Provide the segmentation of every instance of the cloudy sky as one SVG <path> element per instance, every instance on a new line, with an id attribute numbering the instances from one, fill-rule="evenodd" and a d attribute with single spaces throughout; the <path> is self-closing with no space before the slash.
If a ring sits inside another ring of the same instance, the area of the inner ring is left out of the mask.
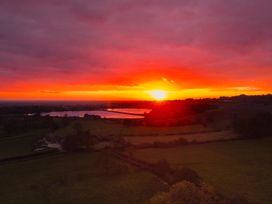
<path id="1" fill-rule="evenodd" d="M 272 93 L 272 0 L 136 0 L 49 0 L 45 1 L 37 0 L 0 0 L 0 99 L 142 99 L 146 99 L 144 91 L 152 89 L 164 89 L 172 93 L 172 98 L 200 97 L 226 95 Z"/>

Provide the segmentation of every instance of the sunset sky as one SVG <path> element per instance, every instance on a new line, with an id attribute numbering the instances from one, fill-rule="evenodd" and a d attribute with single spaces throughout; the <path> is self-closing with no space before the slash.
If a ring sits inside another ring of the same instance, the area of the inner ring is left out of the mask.
<path id="1" fill-rule="evenodd" d="M 190 97 L 216 97 L 225 95 L 252 94 L 264 94 L 272 92 L 272 0 L 266 0 L 89 0 L 0 0 L 0 100 L 126 100 L 135 99 L 146 100 L 151 99 L 150 90 L 166 90 L 168 99 L 178 99 Z"/>

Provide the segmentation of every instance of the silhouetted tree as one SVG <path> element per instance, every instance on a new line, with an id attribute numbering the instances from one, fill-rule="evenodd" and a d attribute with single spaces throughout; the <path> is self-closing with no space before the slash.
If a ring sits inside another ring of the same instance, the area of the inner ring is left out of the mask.
<path id="1" fill-rule="evenodd" d="M 255 138 L 272 136 L 272 114 L 268 112 L 259 112 L 261 113 L 257 113 L 256 115 L 249 119 L 241 119 L 236 117 L 233 121 L 233 129 L 243 137 L 251 138 Z"/>

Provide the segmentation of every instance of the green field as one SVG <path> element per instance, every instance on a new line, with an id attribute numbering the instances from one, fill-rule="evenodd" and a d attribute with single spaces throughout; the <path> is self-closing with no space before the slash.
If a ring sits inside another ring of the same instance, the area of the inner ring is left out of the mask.
<path id="1" fill-rule="evenodd" d="M 85 130 L 89 130 L 91 134 L 99 136 L 126 136 L 128 137 L 133 136 L 132 140 L 137 139 L 137 136 L 146 136 L 148 135 L 153 136 L 168 135 L 172 137 L 176 134 L 190 133 L 194 133 L 204 131 L 210 131 L 214 129 L 208 127 L 204 127 L 201 125 L 196 125 L 173 127 L 157 127 L 135 126 L 125 126 L 122 122 L 118 121 L 104 120 L 94 120 L 80 119 L 78 118 L 69 124 L 56 130 L 45 129 L 41 128 L 31 129 L 30 131 L 22 132 L 22 133 L 10 136 L 1 133 L 0 138 L 0 159 L 10 157 L 32 153 L 34 145 L 37 141 L 39 139 L 44 137 L 50 133 L 60 137 L 64 137 L 75 133 L 74 126 L 75 124 L 79 124 Z M 57 123 L 59 121 L 56 119 Z"/>
<path id="2" fill-rule="evenodd" d="M 168 161 L 174 166 L 184 166 L 189 167 L 197 171 L 204 179 L 204 181 L 208 182 L 227 195 L 237 195 L 245 198 L 251 201 L 266 204 L 271 204 L 272 202 L 271 192 L 272 186 L 272 179 L 271 175 L 272 169 L 272 139 L 263 139 L 261 140 L 246 140 L 234 141 L 215 143 L 192 145 L 173 148 L 159 149 L 145 149 L 132 151 L 132 154 L 137 158 L 151 162 L 155 162 L 164 159 Z"/>
<path id="3" fill-rule="evenodd" d="M 166 190 L 165 186 L 153 175 L 130 166 L 103 153 L 92 152 L 86 153 L 67 154 L 43 157 L 21 162 L 15 161 L 0 165 L 0 203 L 14 204 L 21 203 L 37 204 L 44 203 L 91 203 L 96 204 L 121 203 L 140 204 L 145 203 L 158 191 Z M 170 162 L 173 167 L 189 167 L 193 169 L 203 177 L 205 181 L 213 185 L 220 191 L 229 196 L 241 196 L 251 201 L 266 204 L 272 203 L 271 193 L 272 185 L 272 179 L 271 175 L 272 169 L 272 139 L 263 139 L 259 140 L 244 140 L 182 146 L 173 148 L 159 148 L 135 150 L 129 150 L 132 155 L 139 159 L 154 162 L 164 159 Z M 96 135 L 122 136 L 135 143 L 154 142 L 154 138 L 163 142 L 177 138 L 177 134 L 192 133 L 215 130 L 214 128 L 197 125 L 174 127 L 127 126 L 119 122 L 104 120 L 86 120 L 76 119 L 74 123 L 80 123 L 82 128 Z M 40 138 L 49 133 L 50 129 L 36 129 L 17 136 L 0 138 L 0 159 L 4 158 L 32 153 L 34 143 Z M 73 123 L 57 130 L 53 133 L 62 136 L 73 134 Z M 229 134 L 225 131 L 209 133 L 188 134 L 188 137 L 216 137 L 220 134 Z M 126 172 L 115 172 L 114 168 L 121 169 L 125 166 Z M 105 173 L 108 167 L 111 173 Z"/>
<path id="4" fill-rule="evenodd" d="M 189 125 L 185 126 L 163 127 L 141 126 L 127 126 L 119 122 L 116 122 L 108 120 L 101 120 L 83 121 L 82 119 L 81 123 L 85 129 L 89 129 L 91 133 L 98 135 L 108 135 L 129 136 L 154 135 L 169 135 L 174 134 L 191 133 L 195 133 L 203 131 L 212 131 L 217 130 L 213 127 L 205 127 L 201 125 Z"/>
<path id="5" fill-rule="evenodd" d="M 0 138 L 0 159 L 22 155 L 33 153 L 33 146 L 37 141 L 39 139 L 45 135 L 46 134 L 45 131 L 41 131 L 35 131 L 17 136 L 15 137 L 4 137 Z"/>
<path id="6" fill-rule="evenodd" d="M 155 142 L 161 142 L 165 143 L 178 140 L 179 139 L 184 139 L 189 142 L 205 142 L 217 140 L 225 140 L 232 139 L 237 137 L 237 135 L 230 131 L 218 131 L 214 132 L 208 132 L 188 134 L 171 135 L 167 135 L 147 136 L 131 136 L 123 137 L 131 144 L 137 145 L 142 144 L 152 144 Z"/>
<path id="7" fill-rule="evenodd" d="M 52 204 L 72 203 L 115 204 L 141 204 L 147 201 L 157 192 L 166 188 L 156 177 L 148 173 L 139 170 L 127 165 L 120 161 L 112 158 L 108 159 L 104 154 L 100 153 L 91 152 L 89 153 L 83 153 L 51 156 L 34 160 L 5 164 L 0 166 L 0 190 L 1 203 L 10 204 L 17 204 L 24 203 L 33 204 L 54 203 Z M 125 172 L 117 172 L 110 170 L 110 174 L 105 172 L 105 167 L 109 164 L 111 168 L 117 165 L 125 169 Z"/>

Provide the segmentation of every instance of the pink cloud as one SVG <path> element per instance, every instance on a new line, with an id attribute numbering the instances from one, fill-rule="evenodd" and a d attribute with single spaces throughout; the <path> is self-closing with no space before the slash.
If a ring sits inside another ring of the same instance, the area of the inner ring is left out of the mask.
<path id="1" fill-rule="evenodd" d="M 265 88 L 271 81 L 272 67 L 272 15 L 271 11 L 272 2 L 268 0 L 246 0 L 236 1 L 210 0 L 206 1 L 196 0 L 191 1 L 179 0 L 141 0 L 137 1 L 109 0 L 94 1 L 76 0 L 56 1 L 58 0 L 41 1 L 27 0 L 23 2 L 19 0 L 2 0 L 0 4 L 0 21 L 1 25 L 0 36 L 0 71 L 1 89 L 6 89 L 8 84 L 26 84 L 35 81 L 40 81 L 49 84 L 63 85 L 79 83 L 88 84 L 101 84 L 113 81 L 118 85 L 133 85 L 139 83 L 139 77 L 132 76 L 135 71 L 154 73 L 154 78 L 159 78 L 168 74 L 170 78 L 178 75 L 179 79 L 175 80 L 189 87 L 218 87 L 223 79 L 227 86 L 238 87 L 246 87 L 255 86 L 254 78 Z M 117 80 L 122 77 L 123 81 Z"/>

